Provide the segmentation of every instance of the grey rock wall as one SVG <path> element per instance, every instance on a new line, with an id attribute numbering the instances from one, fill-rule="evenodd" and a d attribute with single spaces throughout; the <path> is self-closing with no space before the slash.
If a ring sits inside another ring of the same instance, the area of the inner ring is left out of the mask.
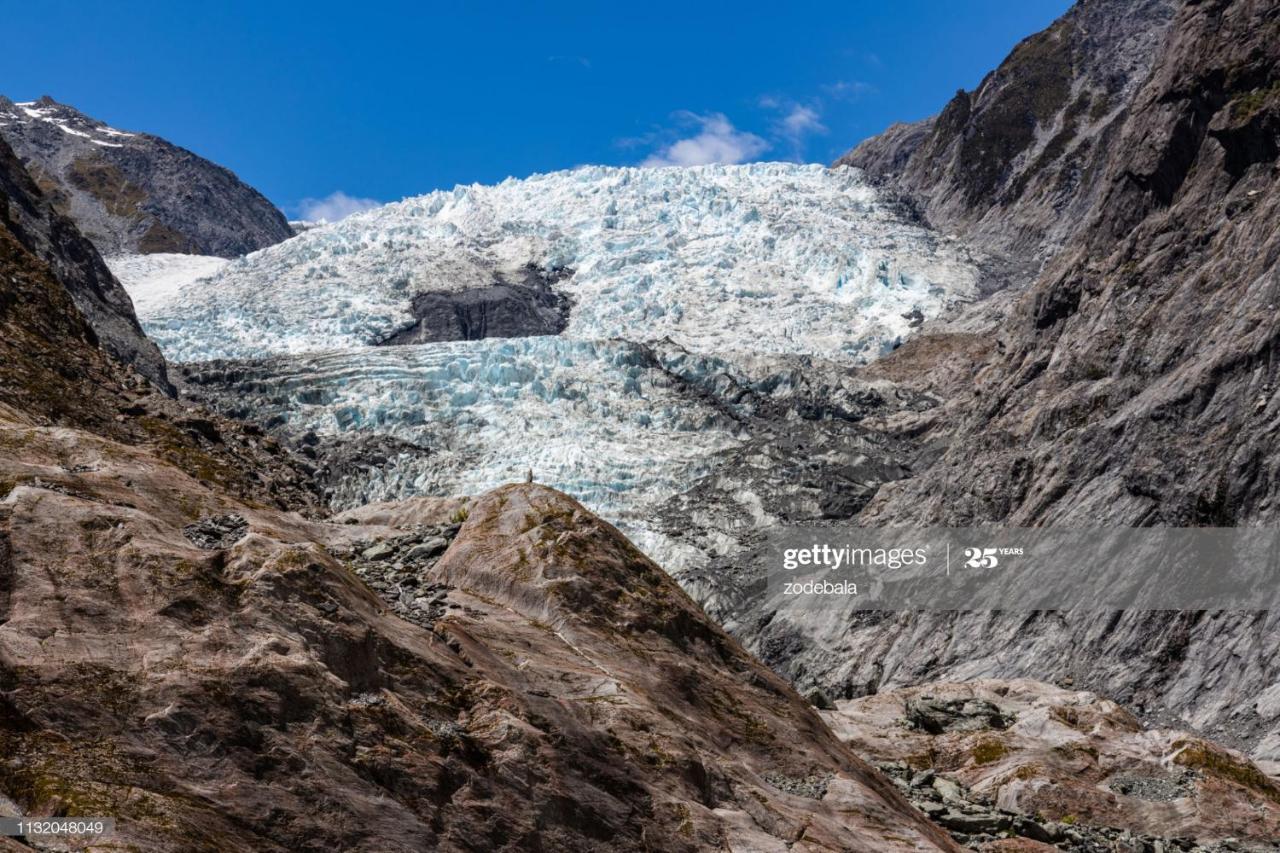
<path id="1" fill-rule="evenodd" d="M 0 135 L 9 142 L 58 211 L 71 218 L 103 255 L 167 252 L 235 257 L 286 240 L 294 234 L 284 216 L 263 196 L 226 169 L 153 135 L 120 131 L 46 96 L 31 103 L 16 103 L 0 95 Z"/>

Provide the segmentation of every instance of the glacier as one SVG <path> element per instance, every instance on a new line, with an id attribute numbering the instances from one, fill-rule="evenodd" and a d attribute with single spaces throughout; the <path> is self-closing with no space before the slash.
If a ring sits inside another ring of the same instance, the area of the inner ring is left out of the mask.
<path id="1" fill-rule="evenodd" d="M 863 364 L 891 348 L 910 332 L 914 317 L 931 318 L 975 295 L 981 264 L 964 246 L 906 219 L 851 168 L 769 163 L 752 165 L 655 168 L 586 167 L 487 186 L 462 186 L 394 203 L 318 228 L 230 263 L 210 277 L 186 285 L 139 309 L 144 328 L 173 361 L 255 357 L 357 347 L 379 342 L 414 322 L 410 307 L 414 294 L 484 287 L 530 267 L 567 273 L 556 285 L 574 303 L 565 335 L 578 340 L 624 339 L 643 342 L 667 338 L 694 352 L 806 353 Z"/>
<path id="2" fill-rule="evenodd" d="M 298 434 L 377 433 L 394 437 L 424 452 L 400 454 L 378 467 L 351 473 L 332 499 L 340 507 L 417 494 L 477 494 L 501 484 L 524 479 L 528 472 L 618 519 L 637 498 L 676 493 L 693 477 L 705 475 L 713 454 L 736 443 L 734 417 L 689 393 L 686 380 L 666 370 L 646 347 L 624 341 L 586 342 L 551 336 L 360 349 L 236 363 L 212 363 L 187 371 L 193 384 L 217 383 L 243 413 Z"/>
<path id="3" fill-rule="evenodd" d="M 134 298 L 141 323 L 171 361 L 183 365 L 186 392 L 230 414 L 253 417 L 293 443 L 311 441 L 310 451 L 382 436 L 389 440 L 359 464 L 331 459 L 331 501 L 338 508 L 423 494 L 474 494 L 527 475 L 569 493 L 628 533 L 670 571 L 695 567 L 729 546 L 740 531 L 768 523 L 778 489 L 799 489 L 810 506 L 823 487 L 816 467 L 854 477 L 865 440 L 848 435 L 847 416 L 870 392 L 848 379 L 851 369 L 893 349 L 919 326 L 975 298 L 985 259 L 917 222 L 864 181 L 858 169 L 769 163 L 738 166 L 639 168 L 592 167 L 431 193 L 349 217 L 230 262 L 179 256 L 113 257 L 111 266 Z M 532 269 L 547 273 L 540 280 L 568 299 L 568 321 L 561 334 L 378 346 L 415 323 L 415 296 L 468 291 L 519 280 Z M 704 504 L 694 487 L 728 507 L 703 511 L 700 544 L 661 518 L 663 505 Z M 823 456 L 822 463 L 797 458 L 789 474 L 761 446 L 777 435 Z M 835 417 L 835 426 L 814 428 L 799 423 Z"/>

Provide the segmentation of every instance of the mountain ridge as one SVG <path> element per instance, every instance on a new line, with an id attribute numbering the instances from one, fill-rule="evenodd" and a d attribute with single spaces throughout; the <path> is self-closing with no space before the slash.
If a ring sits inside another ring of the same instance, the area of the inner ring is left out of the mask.
<path id="1" fill-rule="evenodd" d="M 165 360 L 156 346 L 143 332 L 135 314 L 132 301 L 91 243 L 82 236 L 74 223 L 59 213 L 36 185 L 4 139 L 0 139 L 0 220 L 11 237 L 48 266 L 91 329 L 93 340 L 122 362 L 130 365 L 161 388 L 171 393 Z"/>
<path id="2" fill-rule="evenodd" d="M 1045 30 L 1021 41 L 998 67 L 986 75 L 974 92 L 958 91 L 938 115 L 918 122 L 896 125 L 862 142 L 835 163 L 856 166 L 913 197 L 930 223 L 944 232 L 958 233 L 987 250 L 1014 257 L 1026 275 L 1068 241 L 1095 200 L 1096 173 L 1110 149 L 1129 100 L 1149 72 L 1172 19 L 1177 0 L 1081 0 Z"/>
<path id="3" fill-rule="evenodd" d="M 227 169 L 154 135 L 118 130 L 46 95 L 35 101 L 17 103 L 0 95 L 0 131 L 59 211 L 73 220 L 103 255 L 166 252 L 234 257 L 286 240 L 294 234 L 285 217 L 267 199 Z"/>

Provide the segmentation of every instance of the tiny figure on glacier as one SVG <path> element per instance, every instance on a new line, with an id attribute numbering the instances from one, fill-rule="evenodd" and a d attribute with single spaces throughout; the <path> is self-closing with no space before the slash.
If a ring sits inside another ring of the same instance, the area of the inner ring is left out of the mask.
<path id="1" fill-rule="evenodd" d="M 529 468 L 526 475 L 526 483 L 532 484 L 534 481 L 533 472 L 531 468 Z"/>

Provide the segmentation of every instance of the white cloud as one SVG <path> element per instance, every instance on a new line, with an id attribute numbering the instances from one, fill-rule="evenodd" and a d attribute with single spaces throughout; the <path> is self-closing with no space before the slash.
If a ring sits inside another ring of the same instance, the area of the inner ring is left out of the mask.
<path id="1" fill-rule="evenodd" d="M 382 202 L 374 199 L 353 197 L 338 189 L 325 198 L 305 198 L 297 206 L 299 217 L 308 221 L 336 222 L 353 214 L 381 206 Z"/>
<path id="2" fill-rule="evenodd" d="M 797 162 L 804 162 L 808 137 L 829 131 L 823 123 L 820 111 L 822 104 L 820 99 L 814 98 L 804 105 L 784 96 L 766 95 L 756 100 L 760 108 L 776 114 L 770 125 L 770 137 L 774 143 L 773 148 L 787 150 L 789 158 Z"/>
<path id="3" fill-rule="evenodd" d="M 770 148 L 770 143 L 754 134 L 736 129 L 723 113 L 715 113 L 704 115 L 685 113 L 683 117 L 696 123 L 700 129 L 696 135 L 669 144 L 643 161 L 642 166 L 689 166 L 715 163 L 736 164 L 756 158 Z"/>
<path id="4" fill-rule="evenodd" d="M 817 133 L 824 133 L 828 130 L 822 123 L 819 113 L 810 107 L 799 105 L 794 105 L 780 123 L 783 135 L 794 143 L 798 143 L 807 135 Z"/>
<path id="5" fill-rule="evenodd" d="M 839 81 L 822 87 L 833 99 L 855 101 L 866 95 L 876 94 L 878 90 L 873 84 L 863 81 L 854 80 L 850 81 Z"/>

